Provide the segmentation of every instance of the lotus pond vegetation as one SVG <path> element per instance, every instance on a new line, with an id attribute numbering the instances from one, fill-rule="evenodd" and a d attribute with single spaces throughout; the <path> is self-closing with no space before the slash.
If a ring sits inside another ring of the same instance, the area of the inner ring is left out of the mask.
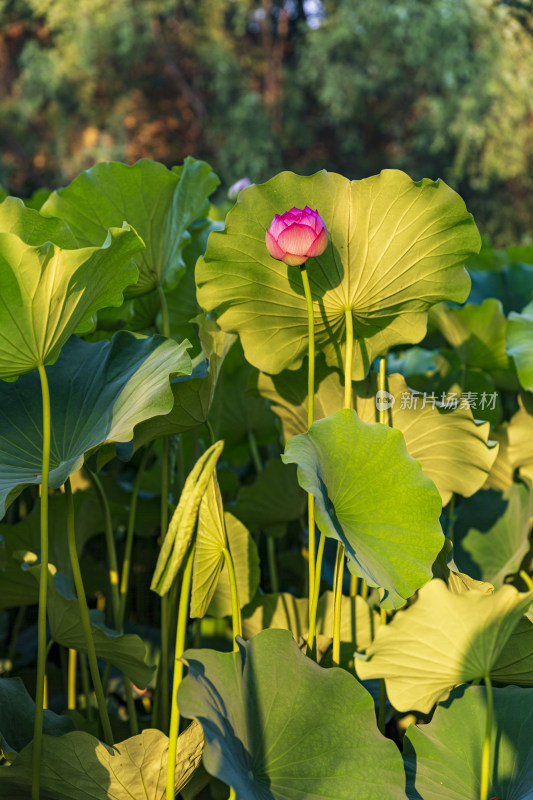
<path id="1" fill-rule="evenodd" d="M 11 196 L 0 202 L 0 797 L 9 800 L 478 800 L 533 800 L 533 267 L 533 247 L 496 250 L 483 240 L 461 197 L 442 180 L 415 180 L 396 169 L 356 181 L 325 170 L 305 177 L 284 171 L 260 186 L 241 180 L 226 203 L 213 204 L 219 180 L 207 163 L 190 158 L 171 169 L 150 160 L 99 163 L 45 198 L 38 210 Z"/>

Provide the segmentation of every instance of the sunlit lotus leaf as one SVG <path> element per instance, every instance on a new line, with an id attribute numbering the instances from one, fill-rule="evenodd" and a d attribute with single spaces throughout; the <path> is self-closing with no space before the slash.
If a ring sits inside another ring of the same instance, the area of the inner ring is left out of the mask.
<path id="1" fill-rule="evenodd" d="M 303 797 L 372 800 L 378 796 L 384 800 L 405 800 L 403 768 L 400 755 L 394 744 L 378 734 L 372 698 L 353 676 L 341 669 L 323 669 L 302 654 L 289 631 L 266 630 L 247 642 L 239 640 L 239 653 L 221 653 L 210 650 L 188 650 L 184 655 L 189 671 L 178 691 L 178 706 L 185 717 L 198 719 L 205 733 L 204 766 L 208 772 L 233 787 L 236 800 L 299 800 Z"/>
<path id="2" fill-rule="evenodd" d="M 230 512 L 225 512 L 224 517 L 230 552 L 233 560 L 240 607 L 249 603 L 256 593 L 260 582 L 260 574 L 259 557 L 256 544 L 247 528 L 235 517 Z M 215 617 L 222 617 L 231 615 L 231 591 L 227 564 L 223 564 L 213 595 L 207 610 L 208 614 Z"/>
<path id="3" fill-rule="evenodd" d="M 492 594 L 471 591 L 459 594 L 451 593 L 442 580 L 433 580 L 421 589 L 416 603 L 395 616 L 390 624 L 379 628 L 374 641 L 367 651 L 367 660 L 356 660 L 356 671 L 361 679 L 384 678 L 390 703 L 399 711 L 415 710 L 429 714 L 434 704 L 447 698 L 451 689 L 457 685 L 489 675 L 522 616 L 533 600 L 533 592 L 522 594 L 509 585 Z"/>
<path id="4" fill-rule="evenodd" d="M 299 269 L 270 258 L 265 245 L 265 232 L 275 216 L 293 207 L 317 209 L 327 227 L 330 243 L 323 255 L 306 262 L 313 296 L 317 350 L 325 352 L 329 364 L 341 366 L 345 337 L 345 308 L 352 311 L 355 338 L 353 375 L 356 380 L 365 376 L 374 358 L 400 342 L 419 342 L 426 332 L 426 312 L 431 305 L 445 299 L 464 301 L 469 291 L 469 279 L 461 264 L 480 248 L 479 234 L 460 197 L 442 181 L 414 181 L 399 170 L 384 170 L 378 175 L 352 182 L 340 175 L 323 171 L 306 178 L 285 171 L 264 184 L 245 189 L 228 215 L 224 232 L 211 234 L 204 259 L 199 260 L 196 272 L 199 304 L 207 311 L 217 311 L 222 329 L 239 332 L 247 360 L 268 374 L 299 367 L 308 349 L 307 309 Z"/>
<path id="5" fill-rule="evenodd" d="M 409 455 L 401 432 L 383 425 L 362 422 L 354 410 L 342 410 L 313 424 L 307 433 L 292 437 L 287 444 L 283 461 L 298 464 L 298 479 L 301 487 L 315 496 L 315 517 L 321 532 L 344 544 L 350 572 L 366 580 L 369 585 L 383 588 L 382 608 L 398 608 L 432 576 L 432 565 L 443 545 L 444 539 L 440 525 L 441 499 L 433 482 L 423 474 L 419 464 Z"/>
<path id="6" fill-rule="evenodd" d="M 53 363 L 72 333 L 88 331 L 93 326 L 92 317 L 102 307 L 122 304 L 124 288 L 136 281 L 138 272 L 131 259 L 144 245 L 134 230 L 127 228 L 114 227 L 104 232 L 97 246 L 69 249 L 47 241 L 34 246 L 25 243 L 13 233 L 0 233 L 0 271 L 2 278 L 0 289 L 0 378 L 10 380 L 31 371 L 40 365 Z"/>
<path id="7" fill-rule="evenodd" d="M 466 404 L 455 409 L 445 407 L 430 391 L 425 394 L 411 391 L 400 373 L 387 376 L 387 394 L 384 399 L 388 406 L 387 415 L 389 423 L 403 433 L 408 453 L 419 462 L 425 475 L 433 480 L 442 497 L 443 505 L 447 504 L 454 492 L 468 497 L 482 487 L 497 455 L 497 448 L 489 440 L 489 423 L 475 423 L 473 414 Z M 258 391 L 271 402 L 274 411 L 281 420 L 285 440 L 307 429 L 307 375 L 305 369 L 273 376 L 260 374 L 257 383 Z M 324 371 L 319 375 L 315 397 L 315 421 L 329 416 L 344 405 L 344 386 L 338 371 Z M 376 373 L 370 373 L 367 379 L 353 384 L 353 405 L 359 417 L 366 422 L 376 422 L 380 419 L 376 400 L 378 388 Z"/>
<path id="8" fill-rule="evenodd" d="M 164 800 L 168 753 L 168 739 L 160 730 L 146 729 L 140 734 L 117 744 L 112 749 L 86 732 L 76 731 L 59 738 L 44 735 L 40 760 L 41 788 L 40 800 L 109 800 Z M 204 741 L 201 726 L 194 722 L 178 738 L 175 777 L 175 790 L 176 796 L 186 784 L 200 763 Z M 32 763 L 32 743 L 23 750 L 9 769 L 0 769 L 0 791 L 11 800 L 28 800 L 31 785 Z"/>
<path id="9" fill-rule="evenodd" d="M 220 441 L 215 443 L 202 454 L 187 477 L 178 505 L 175 510 L 169 524 L 168 530 L 165 534 L 152 579 L 151 588 L 162 596 L 168 592 L 184 560 L 193 536 L 200 504 L 225 443 Z"/>

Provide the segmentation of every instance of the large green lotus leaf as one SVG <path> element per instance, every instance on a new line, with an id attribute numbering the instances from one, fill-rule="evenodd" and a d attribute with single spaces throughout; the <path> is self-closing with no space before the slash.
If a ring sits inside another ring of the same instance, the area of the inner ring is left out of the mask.
<path id="1" fill-rule="evenodd" d="M 403 771 L 399 754 L 393 743 L 381 736 L 376 727 L 373 700 L 347 671 L 336 669 L 324 670 L 301 653 L 289 631 L 266 630 L 247 642 L 239 640 L 239 653 L 221 653 L 210 650 L 189 650 L 183 655 L 190 671 L 178 690 L 178 706 L 185 717 L 198 719 L 205 733 L 204 766 L 208 772 L 233 787 L 236 800 L 300 800 L 304 798 L 324 798 L 370 800 L 375 798 L 405 800 Z"/>
<path id="2" fill-rule="evenodd" d="M 0 292 L 0 378 L 11 380 L 34 369 L 39 365 L 53 363 L 67 341 L 74 332 L 83 332 L 92 328 L 92 315 L 103 306 L 120 305 L 125 287 L 137 280 L 137 270 L 131 259 L 144 245 L 133 229 L 110 228 L 97 246 L 68 250 L 48 242 L 35 246 L 27 245 L 13 233 L 0 233 L 0 271 L 3 277 Z"/>
<path id="3" fill-rule="evenodd" d="M 520 621 L 507 642 L 499 658 L 491 671 L 492 680 L 506 684 L 516 684 L 528 686 L 533 686 L 533 622 L 525 615 Z"/>
<path id="4" fill-rule="evenodd" d="M 19 198 L 9 197 L 0 205 L 0 233 L 13 233 L 28 245 L 37 246 L 49 241 L 64 249 L 71 250 L 79 247 L 75 237 L 66 223 L 58 218 L 42 216 L 37 210 L 29 208 Z"/>
<path id="5" fill-rule="evenodd" d="M 471 591 L 459 594 L 450 592 L 443 581 L 435 579 L 421 589 L 416 603 L 395 616 L 390 624 L 379 628 L 374 641 L 367 651 L 367 660 L 356 660 L 356 671 L 361 679 L 385 678 L 388 696 L 393 706 L 400 711 L 416 710 L 428 714 L 435 703 L 446 699 L 454 686 L 489 675 L 521 617 L 533 600 L 533 592 L 522 594 L 510 586 L 504 586 L 493 594 Z"/>
<path id="6" fill-rule="evenodd" d="M 0 683 L 0 753 L 10 762 L 14 760 L 17 754 L 32 740 L 34 731 L 35 704 L 21 679 L 17 678 L 1 678 Z M 48 710 L 44 710 L 43 732 L 51 736 L 61 736 L 73 730 L 73 722 L 67 717 L 62 717 Z"/>
<path id="7" fill-rule="evenodd" d="M 340 175 L 323 171 L 307 178 L 285 171 L 261 186 L 252 186 L 242 192 L 227 218 L 225 231 L 210 236 L 205 258 L 197 263 L 198 302 L 205 310 L 218 312 L 221 326 L 240 335 L 248 361 L 269 374 L 299 367 L 308 348 L 307 312 L 300 271 L 268 256 L 264 236 L 274 216 L 295 207 L 317 209 L 326 224 L 330 243 L 322 256 L 309 260 L 307 266 L 313 299 L 317 349 L 325 352 L 329 363 L 340 367 L 345 336 L 345 309 L 352 309 L 355 337 L 353 378 L 363 379 L 374 358 L 400 342 L 420 342 L 426 331 L 427 308 L 443 299 L 465 301 L 471 283 L 462 265 L 465 259 L 479 250 L 480 236 L 461 198 L 442 181 L 413 181 L 402 171 L 384 170 L 378 175 L 352 182 Z"/>
<path id="8" fill-rule="evenodd" d="M 84 454 L 107 442 L 125 442 L 131 440 L 135 425 L 154 416 L 167 413 L 172 408 L 173 396 L 169 384 L 169 374 L 191 372 L 191 362 L 186 350 L 189 342 L 179 344 L 160 336 L 141 338 L 121 331 L 110 340 L 91 344 L 75 338 L 69 341 L 55 364 L 46 368 L 51 398 L 51 424 L 50 487 L 57 488 L 83 464 Z M 0 436 L 3 442 L 0 457 L 0 515 L 26 485 L 41 483 L 42 443 L 42 408 L 38 373 L 34 372 L 13 383 L 0 383 Z"/>
<path id="9" fill-rule="evenodd" d="M 227 536 L 234 567 L 240 607 L 247 605 L 255 595 L 259 586 L 260 578 L 259 556 L 256 545 L 248 530 L 238 519 L 228 512 L 224 512 L 224 517 Z M 207 611 L 210 616 L 217 617 L 229 616 L 232 612 L 230 583 L 227 565 L 224 563 Z"/>
<path id="10" fill-rule="evenodd" d="M 471 410 L 465 404 L 455 409 L 447 408 L 428 392 L 424 395 L 410 390 L 401 374 L 394 374 L 387 377 L 388 394 L 385 398 L 388 408 L 389 423 L 403 433 L 408 453 L 419 462 L 425 475 L 433 480 L 441 495 L 443 505 L 447 504 L 454 492 L 469 497 L 484 485 L 497 454 L 497 447 L 488 442 L 489 423 L 476 423 Z M 307 374 L 302 370 L 273 376 L 259 374 L 258 391 L 271 402 L 274 411 L 281 420 L 285 440 L 307 429 Z M 315 421 L 335 413 L 344 404 L 344 387 L 339 373 L 335 370 L 320 374 L 315 399 Z M 364 422 L 377 422 L 380 416 L 376 405 L 377 375 L 371 371 L 366 380 L 353 384 L 353 405 L 359 416 Z"/>
<path id="11" fill-rule="evenodd" d="M 232 512 L 246 525 L 253 530 L 267 526 L 278 526 L 298 518 L 304 513 L 307 503 L 307 497 L 298 484 L 296 473 L 296 468 L 292 465 L 285 465 L 280 459 L 271 459 L 266 464 L 264 469 L 257 477 L 253 485 L 245 485 L 240 488 Z"/>
<path id="12" fill-rule="evenodd" d="M 445 704 L 439 705 L 431 722 L 425 725 L 411 725 L 407 730 L 404 742 L 404 757 L 407 776 L 407 793 L 410 800 L 479 800 L 480 792 L 481 762 L 486 723 L 487 703 L 485 686 L 473 686 L 456 689 Z M 508 687 L 494 690 L 494 706 L 491 741 L 491 765 L 487 797 L 509 800 L 533 800 L 533 790 L 533 690 Z"/>
<path id="13" fill-rule="evenodd" d="M 243 634 L 246 639 L 250 638 L 260 631 L 268 628 L 285 629 L 290 631 L 298 643 L 307 638 L 309 611 L 307 598 L 296 598 L 289 593 L 269 594 L 258 593 L 251 603 L 243 609 L 242 616 Z M 341 651 L 343 643 L 350 644 L 352 656 L 355 649 L 360 652 L 367 649 L 374 637 L 374 632 L 379 623 L 379 617 L 360 596 L 352 597 L 341 595 Z M 333 628 L 334 593 L 326 590 L 318 600 L 316 623 L 316 632 L 318 636 L 331 637 Z"/>
<path id="14" fill-rule="evenodd" d="M 500 301 L 489 297 L 480 306 L 468 304 L 460 308 L 451 308 L 442 303 L 432 308 L 429 318 L 443 334 L 449 343 L 455 348 L 463 363 L 470 368 L 477 368 L 491 373 L 499 386 L 514 388 L 516 380 L 510 376 L 506 379 L 500 374 L 512 370 L 513 366 L 506 352 L 506 320 Z"/>
<path id="15" fill-rule="evenodd" d="M 287 443 L 283 461 L 298 464 L 298 479 L 301 486 L 315 497 L 315 518 L 322 533 L 338 540 L 344 545 L 350 571 L 371 585 L 384 589 L 381 605 L 385 608 L 398 608 L 422 585 L 432 577 L 432 565 L 443 545 L 444 539 L 439 522 L 441 499 L 433 482 L 423 474 L 419 464 L 409 455 L 401 432 L 380 424 L 369 424 L 360 420 L 355 411 L 346 409 L 313 423 L 308 433 L 295 436 Z"/>
<path id="16" fill-rule="evenodd" d="M 530 522 L 533 511 L 533 495 L 524 484 L 513 484 L 502 496 L 493 491 L 485 491 L 473 498 L 471 502 L 459 508 L 458 519 L 456 523 L 454 557 L 459 568 L 476 578 L 492 583 L 497 588 L 502 586 L 507 576 L 518 572 L 523 559 L 529 549 Z M 482 507 L 494 509 L 493 497 L 500 513 L 494 515 L 488 524 L 483 524 Z M 475 511 L 481 511 L 480 517 L 476 518 Z M 463 530 L 468 525 L 467 533 Z"/>
<path id="17" fill-rule="evenodd" d="M 524 308 L 521 314 L 513 312 L 509 315 L 509 319 L 507 325 L 507 352 L 513 357 L 516 367 L 521 385 L 528 391 L 533 391 L 533 356 L 531 352 L 531 342 L 533 338 L 533 302 Z"/>
<path id="18" fill-rule="evenodd" d="M 41 800 L 150 800 L 164 800 L 168 753 L 168 739 L 160 730 L 146 729 L 140 734 L 117 744 L 112 749 L 88 733 L 76 731 L 59 738 L 44 735 L 40 762 L 41 788 Z M 204 739 L 200 724 L 193 723 L 179 736 L 176 757 L 175 788 L 176 796 L 186 784 L 200 763 Z M 19 754 L 12 767 L 0 770 L 0 793 L 11 800 L 27 800 L 30 792 L 32 769 L 32 743 Z"/>
<path id="19" fill-rule="evenodd" d="M 207 163 L 188 156 L 183 165 L 170 170 L 158 162 L 142 159 L 132 166 L 116 162 L 103 162 L 82 173 L 67 187 L 52 194 L 41 208 L 42 215 L 58 217 L 67 222 L 80 245 L 100 244 L 108 227 L 122 225 L 124 220 L 134 227 L 146 244 L 146 250 L 136 255 L 135 260 L 139 270 L 139 282 L 127 292 L 129 296 L 145 293 L 159 286 L 171 288 L 179 282 L 185 267 L 182 256 L 183 249 L 190 239 L 187 229 L 194 221 L 207 215 L 209 208 L 208 197 L 220 182 Z"/>
<path id="20" fill-rule="evenodd" d="M 134 683 L 141 688 L 145 688 L 151 680 L 155 667 L 145 664 L 146 646 L 139 636 L 132 634 L 120 634 L 105 625 L 103 612 L 96 610 L 90 610 L 92 635 L 97 657 L 109 662 L 115 666 Z M 49 572 L 48 581 L 47 613 L 51 639 L 67 648 L 71 648 L 84 653 L 88 653 L 77 599 L 73 593 L 71 578 L 56 571 L 52 568 Z M 40 566 L 27 564 L 26 568 L 38 584 L 40 573 Z"/>

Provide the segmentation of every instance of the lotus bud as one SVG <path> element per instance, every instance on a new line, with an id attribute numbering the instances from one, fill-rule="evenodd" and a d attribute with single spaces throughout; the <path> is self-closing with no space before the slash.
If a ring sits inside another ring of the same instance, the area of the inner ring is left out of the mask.
<path id="1" fill-rule="evenodd" d="M 303 210 L 294 207 L 291 210 L 275 216 L 269 228 L 266 232 L 266 246 L 269 253 L 272 257 L 285 263 L 290 266 L 301 266 L 308 258 L 320 256 L 325 250 L 328 244 L 328 236 L 325 224 L 318 212 L 306 206 Z"/>
<path id="2" fill-rule="evenodd" d="M 241 191 L 252 183 L 248 177 L 244 177 L 231 185 L 228 191 L 228 199 L 235 200 L 240 192 Z"/>

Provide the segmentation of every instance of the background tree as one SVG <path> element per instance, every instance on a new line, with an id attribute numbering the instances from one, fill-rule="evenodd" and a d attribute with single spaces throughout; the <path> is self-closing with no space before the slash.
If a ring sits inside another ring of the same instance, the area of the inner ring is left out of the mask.
<path id="1" fill-rule="evenodd" d="M 227 185 L 245 174 L 260 182 L 285 167 L 305 174 L 324 167 L 358 178 L 391 166 L 405 169 L 412 177 L 443 177 L 464 195 L 482 230 L 501 243 L 513 242 L 533 232 L 531 169 L 533 102 L 533 16 L 530 2 L 495 2 L 491 0 L 376 0 L 371 4 L 356 0 L 149 0 L 39 0 L 0 0 L 0 182 L 14 194 L 28 195 L 38 187 L 60 185 L 97 160 L 155 158 L 171 166 L 190 154 L 209 160 Z"/>

